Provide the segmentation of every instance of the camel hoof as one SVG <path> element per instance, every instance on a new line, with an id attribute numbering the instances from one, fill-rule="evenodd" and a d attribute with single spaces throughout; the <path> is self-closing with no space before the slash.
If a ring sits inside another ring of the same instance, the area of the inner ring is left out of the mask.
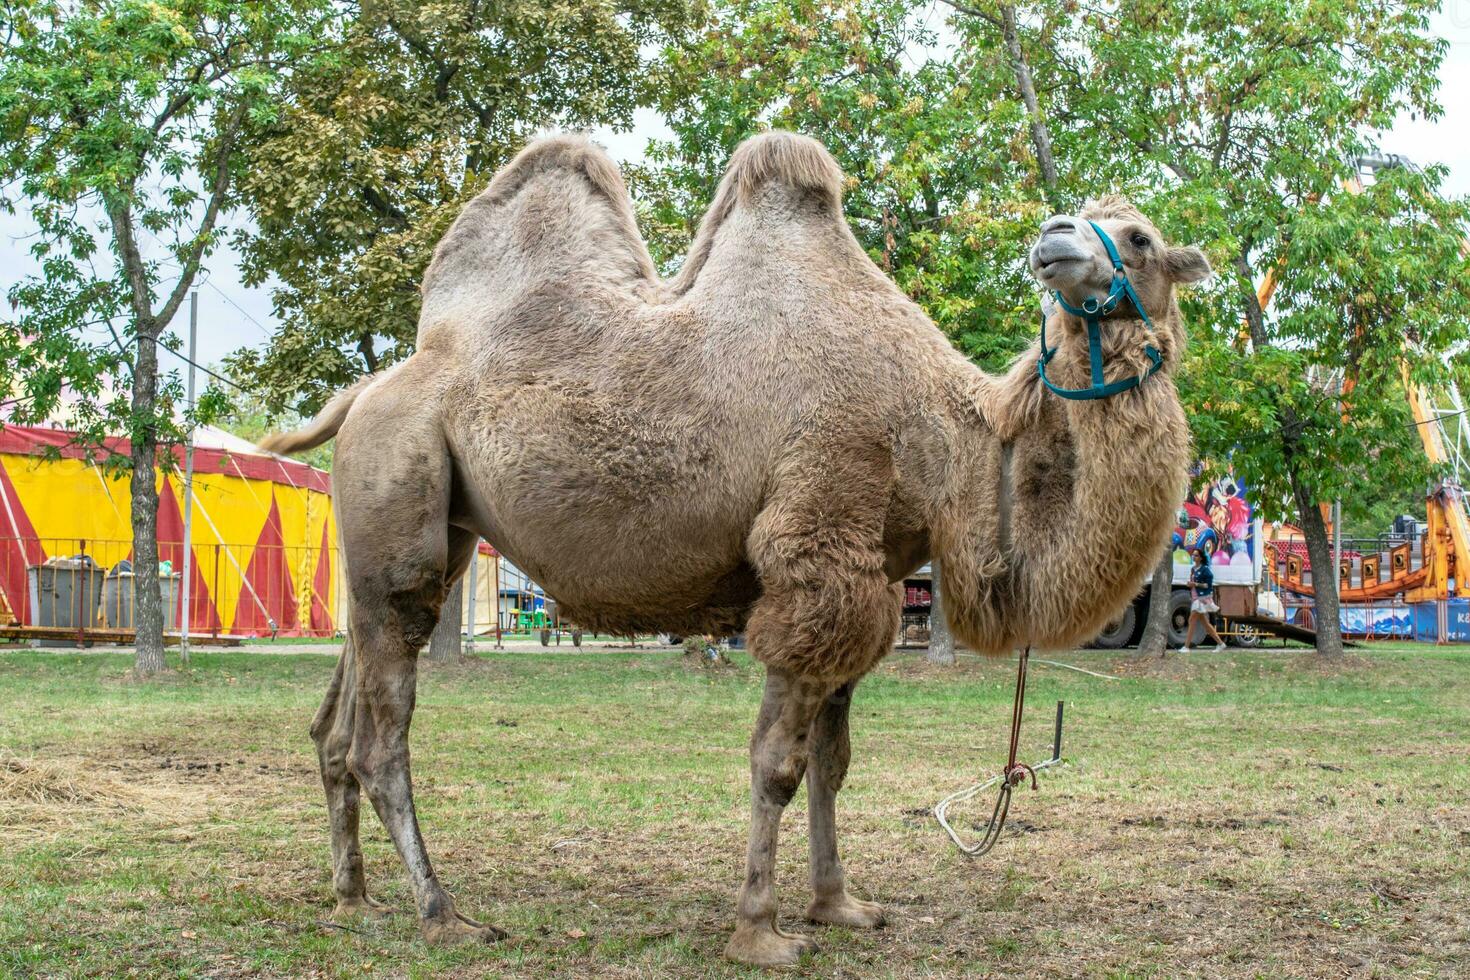
<path id="1" fill-rule="evenodd" d="M 883 908 L 876 903 L 854 898 L 844 893 L 830 898 L 814 898 L 806 911 L 807 920 L 818 923 L 856 928 L 881 928 L 887 923 Z"/>
<path id="2" fill-rule="evenodd" d="M 348 921 L 362 919 L 383 919 L 392 914 L 393 909 L 365 895 L 350 897 L 339 897 L 337 905 L 330 917 L 334 921 Z"/>
<path id="3" fill-rule="evenodd" d="M 788 933 L 769 925 L 740 925 L 730 940 L 725 952 L 726 958 L 739 963 L 760 967 L 783 967 L 796 965 L 803 955 L 816 952 L 818 947 L 814 939 L 808 936 Z"/>
<path id="4" fill-rule="evenodd" d="M 494 926 L 480 923 L 456 912 L 438 918 L 421 920 L 420 926 L 422 935 L 428 944 L 442 946 L 497 942 L 508 937 L 508 933 Z"/>

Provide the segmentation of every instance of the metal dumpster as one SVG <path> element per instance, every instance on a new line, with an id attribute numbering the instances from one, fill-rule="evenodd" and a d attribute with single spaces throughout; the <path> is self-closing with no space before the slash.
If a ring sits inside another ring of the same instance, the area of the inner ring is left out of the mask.
<path id="1" fill-rule="evenodd" d="M 28 566 L 27 577 L 29 604 L 29 625 L 74 630 L 80 627 L 95 627 L 97 620 L 99 599 L 102 590 L 103 572 L 89 556 L 82 555 L 71 558 L 55 559 L 45 564 Z M 35 641 L 39 645 L 71 645 L 73 641 Z"/>
<path id="2" fill-rule="evenodd" d="M 108 627 L 120 629 L 134 629 L 134 577 L 130 563 L 121 562 L 108 571 L 102 590 L 102 612 Z M 178 594 L 181 575 L 174 573 L 159 575 L 165 632 L 177 629 Z"/>

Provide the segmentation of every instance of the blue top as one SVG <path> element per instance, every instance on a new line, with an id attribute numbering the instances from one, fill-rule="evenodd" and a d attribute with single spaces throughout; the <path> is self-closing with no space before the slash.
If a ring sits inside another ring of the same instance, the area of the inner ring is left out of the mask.
<path id="1" fill-rule="evenodd" d="M 1197 596 L 1201 598 L 1212 596 L 1213 592 L 1213 573 L 1207 561 L 1204 565 L 1195 566 L 1191 574 L 1191 583 Z"/>

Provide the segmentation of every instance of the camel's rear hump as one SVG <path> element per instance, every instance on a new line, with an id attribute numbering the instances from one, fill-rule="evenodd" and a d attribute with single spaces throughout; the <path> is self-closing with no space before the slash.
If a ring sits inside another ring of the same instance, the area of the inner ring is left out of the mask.
<path id="1" fill-rule="evenodd" d="M 808 192 L 834 209 L 839 209 L 843 179 L 842 171 L 827 149 L 812 138 L 784 131 L 774 131 L 746 140 L 732 155 L 725 183 L 734 193 L 739 203 L 752 205 L 762 189 L 771 184 L 780 184 L 796 190 Z"/>

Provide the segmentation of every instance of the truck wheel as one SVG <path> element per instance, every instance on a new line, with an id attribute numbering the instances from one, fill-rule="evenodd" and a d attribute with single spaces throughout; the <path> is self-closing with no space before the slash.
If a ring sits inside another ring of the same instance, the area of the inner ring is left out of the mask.
<path id="1" fill-rule="evenodd" d="M 1262 642 L 1261 632 L 1254 626 L 1236 623 L 1231 623 L 1233 634 L 1227 638 L 1230 645 L 1243 648 L 1258 648 Z"/>
<path id="2" fill-rule="evenodd" d="M 1125 647 L 1133 636 L 1137 616 L 1135 607 L 1130 603 L 1119 616 L 1107 625 L 1093 641 L 1094 646 L 1104 649 L 1119 649 Z"/>
<path id="3" fill-rule="evenodd" d="M 1179 647 L 1185 645 L 1190 610 L 1191 598 L 1189 592 L 1181 589 L 1172 591 L 1169 602 L 1168 641 L 1169 647 Z"/>

